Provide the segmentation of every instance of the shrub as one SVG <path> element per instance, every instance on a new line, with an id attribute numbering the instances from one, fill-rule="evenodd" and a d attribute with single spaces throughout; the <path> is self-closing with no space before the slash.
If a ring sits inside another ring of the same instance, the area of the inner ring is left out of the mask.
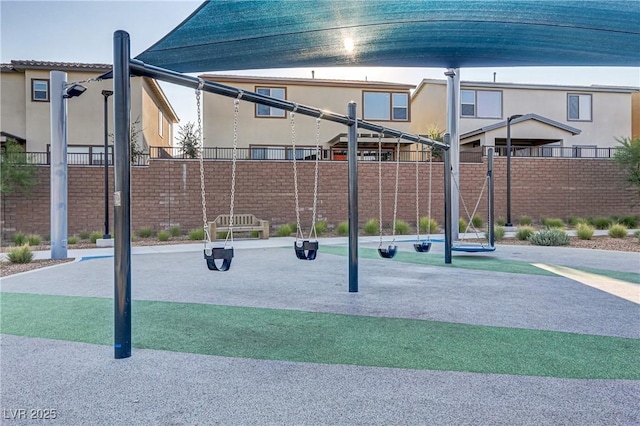
<path id="1" fill-rule="evenodd" d="M 547 228 L 539 231 L 530 236 L 529 240 L 532 244 L 542 246 L 562 246 L 569 245 L 570 240 L 569 237 L 565 231 L 557 228 Z"/>
<path id="2" fill-rule="evenodd" d="M 21 232 L 16 232 L 12 237 L 12 242 L 17 246 L 22 246 L 28 243 L 27 238 L 25 234 Z"/>
<path id="3" fill-rule="evenodd" d="M 203 240 L 205 239 L 205 235 L 204 230 L 203 228 L 198 228 L 189 231 L 188 236 L 189 240 Z"/>
<path id="4" fill-rule="evenodd" d="M 77 244 L 79 240 L 78 237 L 74 236 L 70 236 L 67 241 L 69 245 Z"/>
<path id="5" fill-rule="evenodd" d="M 515 235 L 518 240 L 523 241 L 527 241 L 531 235 L 532 235 L 537 231 L 531 226 L 523 226 L 518 228 Z"/>
<path id="6" fill-rule="evenodd" d="M 582 218 L 577 217 L 573 216 L 571 216 L 567 218 L 567 222 L 569 226 L 576 227 L 578 224 L 583 223 L 586 221 Z"/>
<path id="7" fill-rule="evenodd" d="M 327 231 L 328 227 L 328 223 L 325 221 L 317 221 L 315 225 L 316 233 L 317 235 L 321 235 L 325 233 Z"/>
<path id="8" fill-rule="evenodd" d="M 349 232 L 349 226 L 348 222 L 344 221 L 346 222 L 341 222 L 337 225 L 336 230 L 336 234 L 339 236 L 348 236 Z"/>
<path id="9" fill-rule="evenodd" d="M 87 231 L 81 231 L 79 234 L 79 238 L 82 240 L 88 240 L 90 236 L 90 233 Z"/>
<path id="10" fill-rule="evenodd" d="M 27 244 L 11 249 L 7 254 L 8 260 L 12 263 L 26 264 L 31 262 L 33 258 L 33 254 L 28 245 Z"/>
<path id="11" fill-rule="evenodd" d="M 153 230 L 150 228 L 141 228 L 138 232 L 138 236 L 141 238 L 148 238 L 152 236 L 153 234 Z"/>
<path id="12" fill-rule="evenodd" d="M 638 223 L 638 217 L 636 216 L 626 216 L 620 219 L 620 223 L 624 225 L 629 229 L 633 229 L 637 227 Z"/>
<path id="13" fill-rule="evenodd" d="M 556 218 L 543 218 L 541 221 L 543 225 L 549 228 L 562 228 L 564 225 L 564 221 L 563 223 L 562 219 Z"/>
<path id="14" fill-rule="evenodd" d="M 506 219 L 502 218 L 498 218 L 497 220 L 496 218 L 496 224 L 499 226 L 505 226 L 506 224 Z"/>
<path id="15" fill-rule="evenodd" d="M 181 228 L 178 226 L 174 226 L 170 228 L 170 233 L 171 237 L 177 237 L 181 235 L 182 233 Z"/>
<path id="16" fill-rule="evenodd" d="M 499 241 L 503 239 L 505 235 L 505 231 L 504 227 L 498 226 L 499 227 L 494 227 L 494 239 L 497 241 Z"/>
<path id="17" fill-rule="evenodd" d="M 596 229 L 603 230 L 607 229 L 611 226 L 612 222 L 611 219 L 604 217 L 594 217 L 589 219 L 589 223 L 595 227 Z"/>
<path id="18" fill-rule="evenodd" d="M 621 224 L 614 224 L 610 226 L 608 231 L 608 235 L 613 238 L 622 238 L 626 237 L 627 233 L 627 227 Z"/>
<path id="19" fill-rule="evenodd" d="M 584 240 L 591 240 L 592 237 L 594 233 L 594 228 L 590 225 L 586 223 L 578 223 L 576 227 L 576 234 L 579 239 Z"/>
<path id="20" fill-rule="evenodd" d="M 436 232 L 438 228 L 438 224 L 436 220 L 425 216 L 419 219 L 419 225 L 421 234 L 422 233 L 434 233 Z"/>
<path id="21" fill-rule="evenodd" d="M 275 236 L 280 237 L 284 237 L 289 236 L 294 232 L 289 224 L 284 224 L 277 229 Z"/>
<path id="22" fill-rule="evenodd" d="M 32 234 L 27 236 L 27 241 L 30 246 L 36 246 L 40 245 L 41 241 L 41 237 L 40 236 L 35 234 Z"/>
<path id="23" fill-rule="evenodd" d="M 379 231 L 379 224 L 378 220 L 374 219 L 369 219 L 365 224 L 363 228 L 365 235 L 378 235 Z"/>
<path id="24" fill-rule="evenodd" d="M 465 232 L 466 228 L 467 230 L 468 223 L 465 219 L 461 218 L 459 220 L 459 232 Z"/>
<path id="25" fill-rule="evenodd" d="M 410 233 L 410 228 L 407 222 L 406 222 L 402 220 L 396 220 L 395 226 L 396 234 L 399 235 L 405 235 Z"/>
<path id="26" fill-rule="evenodd" d="M 474 228 L 479 229 L 483 226 L 483 221 L 482 217 L 475 215 L 472 219 L 471 221 Z"/>
<path id="27" fill-rule="evenodd" d="M 533 221 L 531 217 L 527 216 L 521 216 L 519 219 L 518 224 L 521 226 L 531 226 L 533 223 Z"/>
<path id="28" fill-rule="evenodd" d="M 157 234 L 157 237 L 159 241 L 168 241 L 170 238 L 170 234 L 169 232 L 164 230 L 160 230 Z"/>
<path id="29" fill-rule="evenodd" d="M 640 230 L 636 230 L 638 231 L 635 231 L 634 235 L 637 239 L 638 237 L 639 243 L 640 241 Z"/>
<path id="30" fill-rule="evenodd" d="M 260 231 L 251 231 L 251 233 L 250 234 L 252 238 L 259 238 L 260 236 Z"/>
<path id="31" fill-rule="evenodd" d="M 99 239 L 103 237 L 103 233 L 98 231 L 94 231 L 89 235 L 89 239 L 91 243 L 96 243 L 97 239 Z"/>
<path id="32" fill-rule="evenodd" d="M 221 240 L 226 240 L 228 236 L 229 232 L 228 231 L 224 231 L 222 232 L 218 232 L 216 235 L 216 239 Z"/>

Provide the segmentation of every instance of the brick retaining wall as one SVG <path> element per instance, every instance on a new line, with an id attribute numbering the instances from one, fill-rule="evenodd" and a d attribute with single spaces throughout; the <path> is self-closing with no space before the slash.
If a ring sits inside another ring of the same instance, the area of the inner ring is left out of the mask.
<path id="1" fill-rule="evenodd" d="M 612 160 L 585 159 L 512 158 L 512 220 L 526 214 L 536 219 L 544 217 L 631 215 L 637 213 L 638 195 L 626 183 L 624 175 Z M 132 227 L 134 231 L 146 226 L 158 230 L 177 225 L 186 230 L 202 227 L 199 164 L 197 160 L 151 160 L 149 167 L 134 167 L 132 171 Z M 292 165 L 288 162 L 268 161 L 242 161 L 237 163 L 237 178 L 235 200 L 235 213 L 251 213 L 276 225 L 295 221 Z M 70 166 L 68 174 L 68 229 L 70 235 L 85 231 L 102 231 L 104 220 L 103 168 L 90 166 Z M 49 166 L 38 167 L 39 186 L 28 196 L 15 195 L 4 197 L 2 207 L 3 229 L 7 234 L 16 231 L 50 235 L 49 179 Z M 347 162 L 321 162 L 318 197 L 318 217 L 332 224 L 347 220 Z M 205 165 L 207 214 L 210 221 L 220 214 L 229 214 L 231 166 L 228 161 L 206 161 Z M 378 163 L 359 162 L 359 215 L 361 223 L 378 216 Z M 398 202 L 398 218 L 415 224 L 415 163 L 401 163 Z M 460 190 L 469 210 L 473 209 L 486 174 L 486 164 L 462 163 L 460 170 Z M 310 224 L 313 190 L 314 166 L 313 162 L 298 162 L 301 219 L 305 228 Z M 496 218 L 506 217 L 506 159 L 498 157 L 495 161 L 495 198 Z M 432 198 L 432 212 L 438 223 L 443 224 L 443 163 L 433 163 Z M 392 220 L 395 163 L 384 163 L 383 168 L 383 222 Z M 420 164 L 420 216 L 427 216 L 429 164 Z M 486 218 L 486 201 L 479 205 L 479 214 Z M 113 188 L 113 168 L 110 168 L 110 188 Z M 109 216 L 113 228 L 113 206 Z M 460 216 L 466 215 L 461 204 Z"/>

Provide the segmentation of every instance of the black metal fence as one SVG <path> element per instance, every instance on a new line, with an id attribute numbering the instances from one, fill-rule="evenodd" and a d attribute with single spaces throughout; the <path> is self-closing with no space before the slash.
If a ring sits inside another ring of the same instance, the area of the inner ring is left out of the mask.
<path id="1" fill-rule="evenodd" d="M 549 146 L 526 147 L 511 146 L 511 157 L 564 158 L 613 158 L 618 148 L 614 147 L 608 148 L 598 148 L 594 146 L 561 147 Z M 495 152 L 496 156 L 507 156 L 507 148 L 503 146 L 495 147 Z M 487 147 L 484 147 L 483 154 L 485 156 Z"/>

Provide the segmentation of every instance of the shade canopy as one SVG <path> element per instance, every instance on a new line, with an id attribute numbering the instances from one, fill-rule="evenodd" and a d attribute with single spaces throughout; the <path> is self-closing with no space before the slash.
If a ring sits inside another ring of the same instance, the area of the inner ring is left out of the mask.
<path id="1" fill-rule="evenodd" d="M 189 17 L 162 39 L 137 57 L 146 63 L 180 72 L 194 72 L 249 69 L 340 66 L 442 67 L 447 68 L 513 66 L 640 66 L 640 1 L 576 0 L 531 1 L 523 0 L 385 0 L 381 1 L 287 0 L 211 0 L 204 3 Z"/>

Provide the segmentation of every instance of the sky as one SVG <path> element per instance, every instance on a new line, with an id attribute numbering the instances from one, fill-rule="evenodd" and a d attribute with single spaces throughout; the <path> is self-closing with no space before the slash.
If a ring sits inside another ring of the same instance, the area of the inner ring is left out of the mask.
<path id="1" fill-rule="evenodd" d="M 144 51 L 176 27 L 200 5 L 201 1 L 160 1 L 156 0 L 136 1 L 95 0 L 89 1 L 18 1 L 0 0 L 0 60 L 5 63 L 15 60 L 32 60 L 93 63 L 112 63 L 113 33 L 117 30 L 124 30 L 130 33 L 132 58 Z M 640 68 L 624 67 L 519 67 L 515 68 L 466 68 L 460 70 L 461 81 L 493 81 L 495 72 L 497 82 L 538 84 L 640 86 Z M 373 80 L 413 84 L 417 86 L 423 78 L 445 79 L 443 68 L 367 68 L 363 67 L 321 68 L 313 68 L 316 78 L 324 79 Z M 183 124 L 196 121 L 195 95 L 193 90 L 165 83 L 160 84 Z M 311 77 L 311 68 L 291 69 L 231 71 L 221 73 L 240 75 L 297 77 Z M 312 101 L 305 103 L 313 106 Z"/>

